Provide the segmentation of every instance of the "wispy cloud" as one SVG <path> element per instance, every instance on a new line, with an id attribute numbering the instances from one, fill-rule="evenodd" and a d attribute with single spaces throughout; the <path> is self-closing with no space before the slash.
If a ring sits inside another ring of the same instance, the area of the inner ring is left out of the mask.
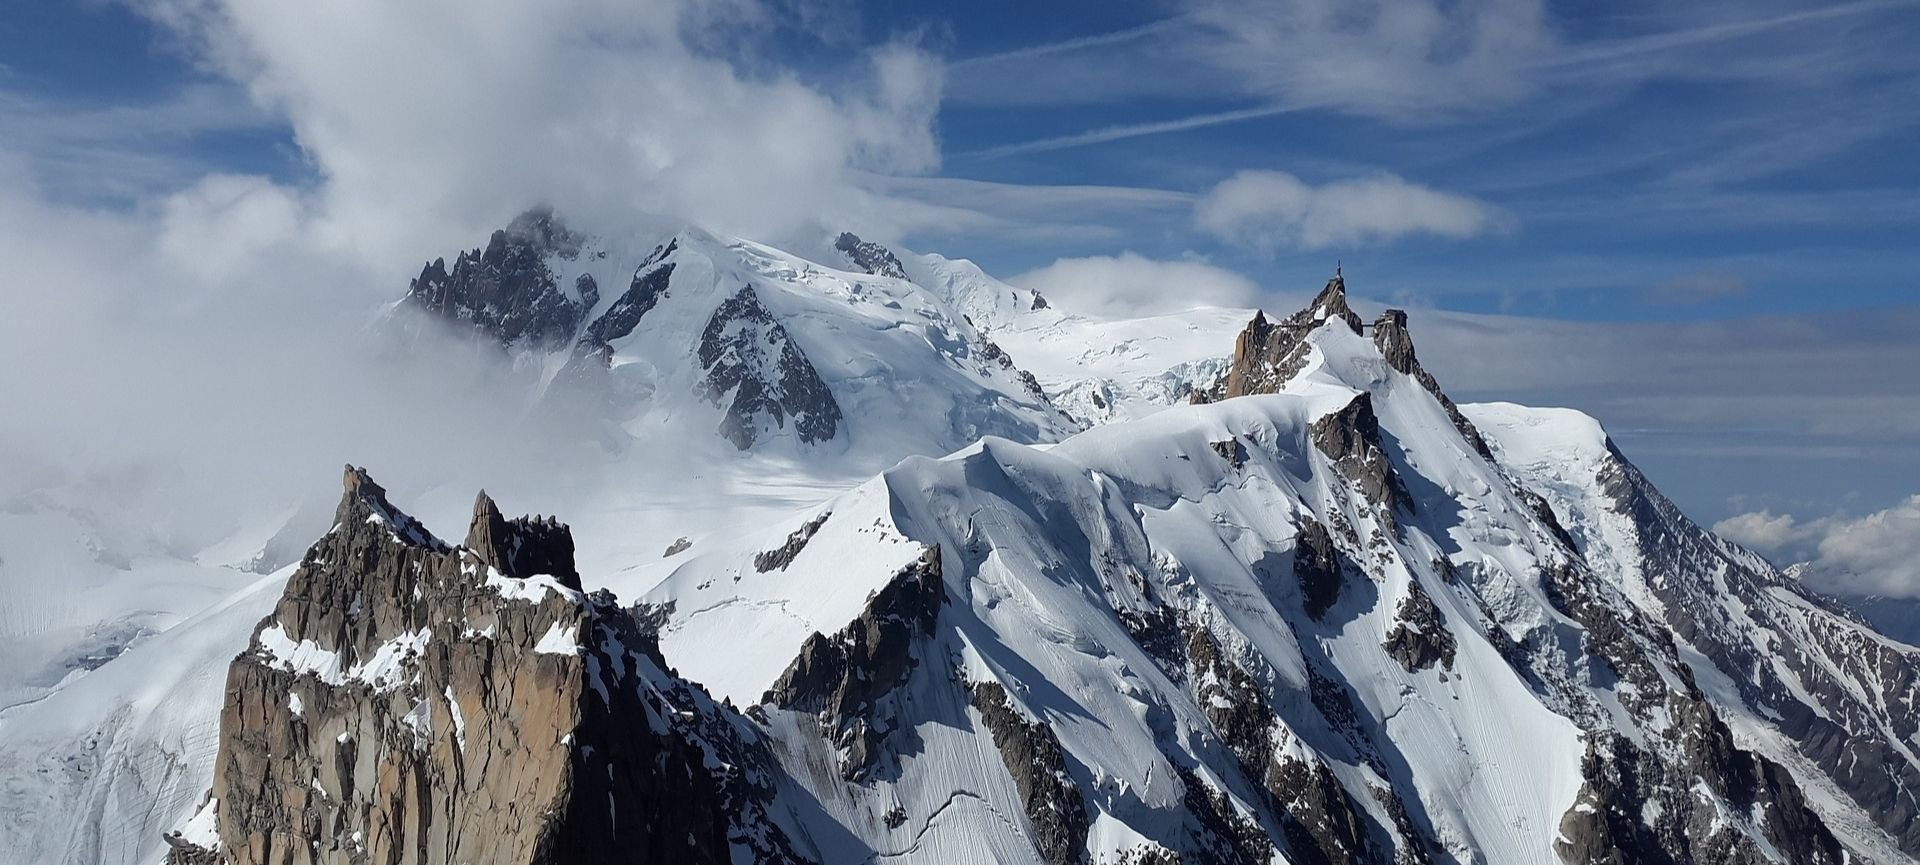
<path id="1" fill-rule="evenodd" d="M 1066 149 L 1139 137 L 1185 131 L 1302 111 L 1316 106 L 1308 105 L 1280 105 L 1276 104 L 1219 112 L 1195 114 L 1169 120 L 1108 126 L 1079 133 L 997 146 L 956 154 L 957 158 L 992 158 Z"/>
<path id="2" fill-rule="evenodd" d="M 1317 187 L 1289 174 L 1276 171 L 1241 171 L 1217 185 L 1196 204 L 1195 223 L 1200 230 L 1231 243 L 1267 252 L 1283 247 L 1315 249 L 1388 240 L 1414 233 L 1456 238 L 1472 237 L 1499 226 L 1503 218 L 1497 209 L 1475 199 L 1422 186 L 1390 174 L 1338 180 Z"/>
<path id="3" fill-rule="evenodd" d="M 1188 20 L 1181 17 L 1172 17 L 1125 29 L 1028 46 L 1015 49 L 953 60 L 949 64 L 949 69 L 963 71 L 969 68 L 1016 60 L 1050 56 L 1129 43 L 1142 39 L 1167 33 L 1189 24 Z"/>
<path id="4" fill-rule="evenodd" d="M 193 84 L 174 89 L 155 99 L 138 103 L 81 104 L 0 89 L 0 157 L 10 158 L 46 192 L 64 199 L 125 202 L 182 188 L 215 167 L 217 156 L 208 152 L 204 142 L 213 136 L 284 129 L 284 121 L 254 104 L 241 87 L 217 84 Z"/>

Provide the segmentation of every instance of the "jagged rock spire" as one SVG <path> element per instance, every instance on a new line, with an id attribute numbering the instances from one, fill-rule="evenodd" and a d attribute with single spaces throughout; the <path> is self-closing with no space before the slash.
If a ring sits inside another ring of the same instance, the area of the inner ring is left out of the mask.
<path id="1" fill-rule="evenodd" d="M 372 521 L 385 523 L 399 539 L 412 545 L 444 550 L 448 546 L 431 534 L 419 521 L 388 502 L 386 489 L 373 480 L 365 468 L 346 464 L 343 474 L 343 493 L 335 513 L 335 524 L 339 527 L 349 527 Z"/>
<path id="2" fill-rule="evenodd" d="M 211 790 L 203 807 L 205 830 L 168 839 L 167 865 L 384 862 L 609 865 L 646 861 L 715 865 L 740 859 L 782 865 L 806 863 L 770 815 L 772 756 L 741 717 L 667 671 L 654 641 L 609 592 L 554 591 L 543 582 L 522 589 L 476 580 L 467 550 L 424 549 L 393 531 L 395 511 L 363 469 L 347 468 L 343 509 L 359 519 L 325 533 L 289 580 L 280 601 L 228 669 Z M 550 518 L 506 520 L 482 492 L 468 541 L 479 555 L 516 577 L 529 570 L 570 576 L 572 544 L 566 528 Z"/>
<path id="3" fill-rule="evenodd" d="M 519 517 L 511 520 L 505 519 L 494 502 L 483 489 L 477 496 L 465 545 L 483 562 L 508 577 L 524 578 L 538 574 L 551 575 L 570 588 L 580 589 L 580 580 L 574 561 L 574 544 L 569 527 L 552 517 Z"/>
<path id="4" fill-rule="evenodd" d="M 1306 337 L 1315 329 L 1337 319 L 1357 334 L 1363 333 L 1363 320 L 1348 306 L 1344 278 L 1337 273 L 1305 308 L 1279 322 L 1272 322 L 1259 310 L 1238 336 L 1228 370 L 1212 388 L 1194 393 L 1193 402 L 1209 402 L 1250 394 L 1275 392 L 1304 367 L 1308 355 Z"/>
<path id="5" fill-rule="evenodd" d="M 599 302 L 599 286 L 585 273 L 576 278 L 571 297 L 545 262 L 550 256 L 570 260 L 580 256 L 586 237 L 567 228 L 552 208 L 543 206 L 528 210 L 512 220 L 506 228 L 493 231 L 485 247 L 459 252 L 450 268 L 443 257 L 426 264 L 402 300 L 408 307 L 462 330 L 469 330 L 506 346 L 522 344 L 554 348 L 574 338 L 585 315 Z"/>

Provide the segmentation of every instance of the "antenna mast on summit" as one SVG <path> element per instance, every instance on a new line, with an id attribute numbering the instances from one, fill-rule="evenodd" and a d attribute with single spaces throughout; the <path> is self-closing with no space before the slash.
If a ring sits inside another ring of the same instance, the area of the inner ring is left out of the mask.
<path id="1" fill-rule="evenodd" d="M 1336 259 L 1336 279 L 1343 279 L 1341 263 L 1339 259 Z"/>

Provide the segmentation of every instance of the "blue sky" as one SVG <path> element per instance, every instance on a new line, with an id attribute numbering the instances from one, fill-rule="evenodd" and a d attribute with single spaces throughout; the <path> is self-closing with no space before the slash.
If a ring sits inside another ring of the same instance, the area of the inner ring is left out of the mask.
<path id="1" fill-rule="evenodd" d="M 1127 4 L 1097 3 L 592 0 L 394 4 L 349 0 L 308 9 L 231 0 L 13 1 L 0 18 L 0 193 L 41 209 L 24 224 L 100 220 L 191 264 L 206 282 L 240 282 L 253 257 L 357 263 L 362 300 L 387 296 L 420 257 L 465 243 L 537 197 L 594 217 L 648 209 L 799 247 L 827 222 L 914 248 L 970 257 L 1002 277 L 1044 279 L 1064 262 L 1206 277 L 1166 286 L 1164 300 L 1287 304 L 1342 262 L 1356 293 L 1430 314 L 1424 353 L 1458 396 L 1569 404 L 1592 410 L 1675 498 L 1706 520 L 1770 509 L 1820 518 L 1876 513 L 1920 490 L 1920 349 L 1920 50 L 1920 2 L 1543 3 L 1532 0 L 1206 0 Z M 1491 342 L 1471 336 L 1485 322 L 1509 322 Z"/>
<path id="2" fill-rule="evenodd" d="M 1274 35 L 1223 48 L 1223 30 L 1288 4 L 1061 4 L 965 3 L 820 7 L 814 29 L 777 42 L 799 73 L 831 79 L 849 41 L 911 38 L 945 62 L 935 176 L 1031 187 L 1067 185 L 1175 193 L 1081 221 L 1082 236 L 1040 231 L 1030 238 L 933 231 L 912 236 L 920 245 L 963 248 L 999 273 L 1020 273 L 1066 255 L 1134 251 L 1157 258 L 1198 256 L 1274 285 L 1305 285 L 1339 257 L 1380 296 L 1452 309 L 1589 319 L 1654 320 L 1797 312 L 1911 302 L 1920 255 L 1920 135 L 1920 6 L 1914 3 L 1551 5 L 1495 2 L 1476 17 L 1472 4 L 1440 4 L 1441 29 L 1473 33 L 1475 18 L 1531 16 L 1485 47 L 1452 45 L 1444 31 L 1408 48 L 1430 56 L 1369 68 L 1342 55 L 1390 47 L 1378 22 L 1317 21 L 1300 33 L 1299 13 L 1274 13 Z M 261 174 L 296 183 L 312 173 L 292 126 L 132 5 L 18 0 L 0 21 L 0 91 L 16 108 L 11 138 L 40 136 L 37 172 L 57 196 L 126 202 L 212 170 Z M 1460 237 L 1415 230 L 1369 241 L 1253 248 L 1192 230 L 1189 200 L 1240 171 L 1284 171 L 1311 186 L 1383 174 L 1485 205 L 1494 217 Z M 1325 61 L 1274 61 L 1273 57 L 1324 50 Z M 102 172 L 120 147 L 136 158 Z"/>

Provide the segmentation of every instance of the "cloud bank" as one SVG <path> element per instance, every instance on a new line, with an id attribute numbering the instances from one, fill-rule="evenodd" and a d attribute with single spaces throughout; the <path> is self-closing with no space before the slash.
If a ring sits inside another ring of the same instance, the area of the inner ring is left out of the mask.
<path id="1" fill-rule="evenodd" d="M 1070 310 L 1119 316 L 1137 316 L 1178 311 L 1202 306 L 1253 307 L 1262 300 L 1259 286 L 1242 274 L 1195 260 L 1154 260 L 1130 251 L 1116 255 L 1060 259 L 1049 265 L 1013 277 L 1007 282 L 1040 292 Z"/>
<path id="2" fill-rule="evenodd" d="M 798 38 L 769 7 L 750 2 L 564 0 L 535 4 L 497 0 L 430 0 L 411 4 L 354 0 L 316 5 L 261 4 L 242 0 L 136 0 L 136 6 L 174 33 L 204 68 L 241 84 L 258 104 L 284 118 L 318 179 L 306 228 L 316 241 L 390 261 L 485 230 L 538 200 L 602 225 L 637 211 L 674 215 L 725 232 L 766 239 L 784 238 L 821 219 L 848 218 L 871 206 L 851 172 L 922 173 L 939 165 L 933 125 L 943 78 L 939 61 L 904 41 L 844 53 L 851 60 L 811 82 L 773 62 L 777 40 Z"/>
<path id="3" fill-rule="evenodd" d="M 398 297 L 423 260 L 475 245 L 529 204 L 547 202 L 593 230 L 617 234 L 653 213 L 774 242 L 889 212 L 896 205 L 869 178 L 929 171 L 939 164 L 933 125 L 943 75 L 938 61 L 908 42 L 831 46 L 842 65 L 801 74 L 766 47 L 808 38 L 783 8 L 751 2 L 430 0 L 418 3 L 261 4 L 244 0 L 130 0 L 192 64 L 220 81 L 138 110 L 78 113 L 37 106 L 0 122 L 0 280 L 9 310 L 0 327 L 0 404 L 14 408 L 0 428 L 0 506 L 86 508 L 98 531 L 160 555 L 186 555 L 329 484 L 344 461 L 367 465 L 395 491 L 451 487 L 465 497 L 481 484 L 530 508 L 578 510 L 606 457 L 582 436 L 518 406 L 526 375 L 457 340 L 398 357 L 369 327 L 380 304 Z M 171 152 L 100 189 L 56 189 L 88 165 L 48 162 L 68 155 L 110 169 L 152 135 L 171 143 L 211 130 L 272 124 L 288 129 L 301 163 L 293 178 L 217 173 Z"/>
<path id="4" fill-rule="evenodd" d="M 1457 239 L 1476 236 L 1497 227 L 1501 219 L 1498 210 L 1475 199 L 1419 185 L 1387 173 L 1313 186 L 1286 172 L 1244 169 L 1214 187 L 1195 205 L 1195 227 L 1226 242 L 1268 252 L 1285 247 L 1312 249 L 1386 241 L 1408 235 L 1425 234 Z"/>
<path id="5" fill-rule="evenodd" d="M 1792 515 L 1765 510 L 1737 515 L 1715 524 L 1714 532 L 1784 563 L 1803 563 L 1802 580 L 1821 590 L 1841 595 L 1920 598 L 1920 494 L 1892 506 L 1857 518 L 1837 515 L 1803 521 Z"/>

